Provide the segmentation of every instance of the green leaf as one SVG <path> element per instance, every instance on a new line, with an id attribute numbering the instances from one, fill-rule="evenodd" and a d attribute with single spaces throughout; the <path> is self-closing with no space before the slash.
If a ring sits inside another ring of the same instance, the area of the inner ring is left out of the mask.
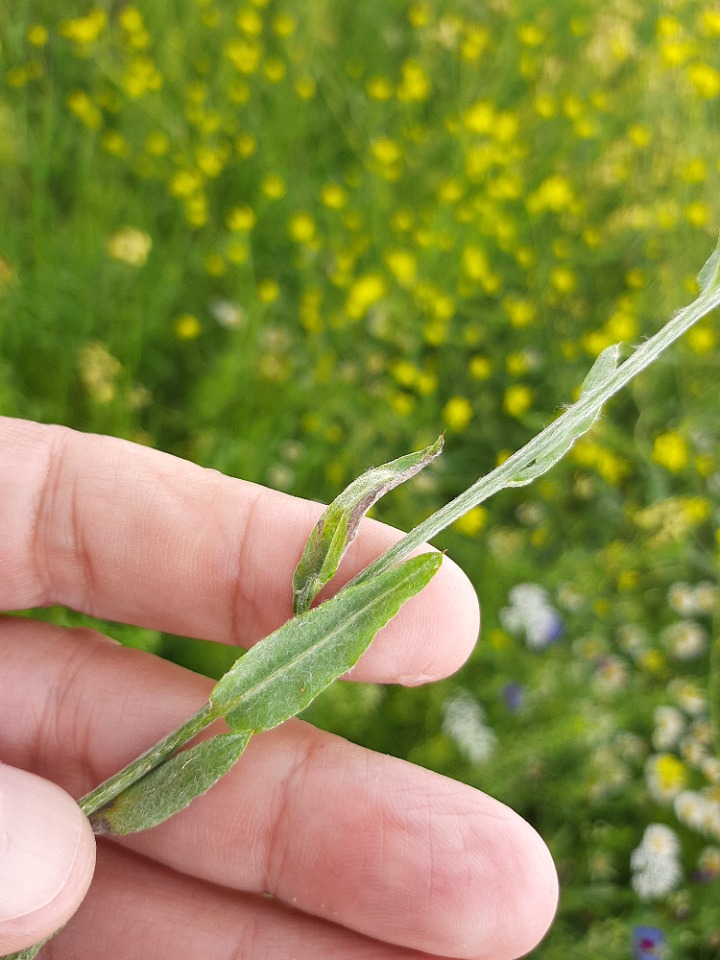
<path id="1" fill-rule="evenodd" d="M 231 768 L 244 750 L 250 738 L 250 733 L 221 734 L 176 754 L 119 794 L 115 799 L 90 816 L 90 821 L 96 834 L 123 835 L 140 831 L 157 825 L 189 805 L 192 800 L 204 793 Z"/>
<path id="2" fill-rule="evenodd" d="M 441 564 L 442 554 L 424 553 L 359 585 L 347 587 L 318 607 L 299 615 L 249 650 L 221 679 L 211 693 L 210 701 L 217 712 L 224 715 L 231 730 L 259 732 L 277 726 L 303 709 L 325 688 L 354 665 L 377 633 L 398 611 L 404 602 L 419 592 L 430 580 Z"/>
<path id="3" fill-rule="evenodd" d="M 559 431 L 548 442 L 544 451 L 523 468 L 508 482 L 507 486 L 522 486 L 530 483 L 560 461 L 571 448 L 579 437 L 588 431 L 598 418 L 602 407 L 602 399 L 596 405 L 591 407 L 585 416 L 574 424 L 572 431 Z M 617 370 L 620 353 L 620 344 L 614 344 L 604 350 L 599 354 L 585 378 L 580 390 L 580 399 L 585 398 L 595 390 L 600 390 Z"/>
<path id="4" fill-rule="evenodd" d="M 293 606 L 295 614 L 306 611 L 323 586 L 333 578 L 347 549 L 354 539 L 361 520 L 370 508 L 385 494 L 415 475 L 440 454 L 443 444 L 442 435 L 435 443 L 420 451 L 404 456 L 384 465 L 370 469 L 354 481 L 326 508 L 310 535 L 293 577 Z"/>
<path id="5" fill-rule="evenodd" d="M 41 942 L 18 952 L 3 956 L 0 960 L 33 960 L 39 953 L 43 947 L 51 938 L 47 938 Z"/>
<path id="6" fill-rule="evenodd" d="M 697 279 L 701 294 L 711 293 L 716 288 L 720 285 L 720 240 L 715 249 L 697 275 Z"/>
<path id="7" fill-rule="evenodd" d="M 583 382 L 580 392 L 581 397 L 588 394 L 598 387 L 605 383 L 613 373 L 617 370 L 620 353 L 620 344 L 613 344 L 605 349 L 598 355 Z"/>

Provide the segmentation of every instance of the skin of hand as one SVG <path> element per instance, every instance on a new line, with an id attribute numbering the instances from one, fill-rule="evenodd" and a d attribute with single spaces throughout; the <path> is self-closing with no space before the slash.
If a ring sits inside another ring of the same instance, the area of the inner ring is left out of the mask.
<path id="1" fill-rule="evenodd" d="M 0 622 L 0 955 L 21 949 L 73 919 L 47 949 L 53 960 L 82 956 L 120 960 L 214 957 L 262 960 L 425 960 L 441 957 L 510 960 L 532 949 L 550 925 L 557 903 L 557 876 L 545 844 L 522 818 L 483 793 L 392 757 L 378 755 L 296 720 L 254 738 L 237 766 L 208 793 L 172 819 L 145 833 L 97 843 L 73 798 L 84 794 L 198 709 L 208 696 L 212 681 L 143 652 L 123 647 L 94 630 L 65 628 L 7 614 Z M 126 441 L 0 417 L 0 610 L 13 611 L 60 604 L 99 618 L 248 647 L 291 617 L 291 572 L 321 506 L 234 479 Z M 478 633 L 479 615 L 475 593 L 463 573 L 446 557 L 438 575 L 382 632 L 351 673 L 354 680 L 411 685 L 445 677 L 466 661 Z M 367 519 L 346 558 L 340 580 L 349 578 L 398 538 L 398 531 Z"/>

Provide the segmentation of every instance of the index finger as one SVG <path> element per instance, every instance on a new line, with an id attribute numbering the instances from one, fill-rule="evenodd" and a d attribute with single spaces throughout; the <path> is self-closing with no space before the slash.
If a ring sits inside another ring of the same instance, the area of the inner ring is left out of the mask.
<path id="1" fill-rule="evenodd" d="M 10 610 L 61 604 L 100 618 L 247 647 L 275 629 L 292 615 L 291 577 L 305 541 L 322 509 L 321 505 L 226 476 L 169 455 L 122 440 L 0 417 L 0 528 L 4 533 L 0 545 L 0 609 Z M 415 683 L 448 675 L 465 662 L 478 633 L 478 607 L 474 590 L 460 569 L 446 558 L 437 576 L 383 632 L 352 673 L 357 680 Z M 340 581 L 354 575 L 401 536 L 395 529 L 367 519 L 349 551 Z"/>

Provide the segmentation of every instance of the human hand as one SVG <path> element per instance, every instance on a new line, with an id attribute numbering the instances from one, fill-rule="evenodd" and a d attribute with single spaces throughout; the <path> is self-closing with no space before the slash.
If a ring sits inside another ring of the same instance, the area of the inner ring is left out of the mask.
<path id="1" fill-rule="evenodd" d="M 558 889 L 552 860 L 538 835 L 508 808 L 474 789 L 390 757 L 380 756 L 296 720 L 254 738 L 237 766 L 207 794 L 163 825 L 121 840 L 99 839 L 96 875 L 86 897 L 94 862 L 94 839 L 80 809 L 58 786 L 79 797 L 164 735 L 207 701 L 211 681 L 150 655 L 113 643 L 95 631 L 63 628 L 23 618 L 0 618 L 0 757 L 7 766 L 0 766 L 0 954 L 20 949 L 45 937 L 78 912 L 52 945 L 53 958 L 247 957 L 253 960 L 406 960 L 437 957 L 508 960 L 530 950 L 549 927 Z M 320 507 L 124 442 L 0 417 L 0 609 L 12 611 L 59 603 L 101 618 L 248 647 L 291 616 L 290 577 Z M 353 671 L 353 680 L 415 684 L 448 675 L 467 658 L 478 631 L 475 593 L 459 569 L 446 559 L 435 579 L 383 630 Z M 396 530 L 365 520 L 342 568 L 349 578 L 398 538 Z"/>

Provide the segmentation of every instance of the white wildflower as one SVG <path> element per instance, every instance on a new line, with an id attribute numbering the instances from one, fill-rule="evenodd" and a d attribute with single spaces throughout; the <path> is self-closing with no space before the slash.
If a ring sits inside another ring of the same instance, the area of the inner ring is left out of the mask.
<path id="1" fill-rule="evenodd" d="M 672 829 L 662 824 L 651 824 L 646 828 L 641 843 L 632 853 L 630 863 L 632 871 L 632 886 L 643 900 L 657 899 L 671 892 L 678 884 L 682 878 L 682 870 L 679 859 L 680 847 L 678 837 Z"/>
<path id="2" fill-rule="evenodd" d="M 690 620 L 683 620 L 669 626 L 662 632 L 662 640 L 672 656 L 681 660 L 693 659 L 704 653 L 707 648 L 708 639 L 705 629 L 699 624 Z"/>
<path id="3" fill-rule="evenodd" d="M 509 597 L 510 605 L 500 610 L 500 619 L 503 626 L 512 633 L 524 632 L 528 647 L 535 650 L 542 650 L 555 641 L 562 632 L 562 622 L 560 616 L 550 603 L 547 592 L 538 584 L 524 583 L 516 586 L 510 590 Z"/>
<path id="4" fill-rule="evenodd" d="M 442 728 L 444 733 L 451 738 L 473 763 L 481 763 L 489 759 L 497 745 L 497 736 L 486 723 L 484 710 L 480 704 L 467 694 L 462 693 L 452 697 L 445 702 L 443 709 L 444 716 Z"/>
<path id="5" fill-rule="evenodd" d="M 675 707 L 667 706 L 658 706 L 654 713 L 654 728 L 652 736 L 653 746 L 658 750 L 667 750 L 675 746 L 678 742 L 685 729 L 686 723 L 683 713 Z"/>

